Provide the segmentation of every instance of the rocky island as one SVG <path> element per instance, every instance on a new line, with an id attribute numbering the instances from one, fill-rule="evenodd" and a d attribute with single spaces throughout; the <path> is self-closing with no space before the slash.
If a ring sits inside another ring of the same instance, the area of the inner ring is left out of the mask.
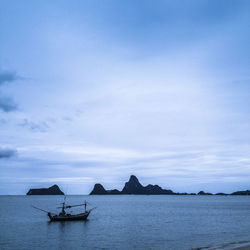
<path id="1" fill-rule="evenodd" d="M 146 186 L 143 186 L 139 181 L 137 177 L 133 175 L 131 175 L 129 181 L 125 183 L 124 188 L 120 191 L 116 189 L 108 190 L 107 190 L 100 184 L 95 184 L 93 189 L 90 193 L 90 195 L 120 195 L 125 194 L 146 195 L 214 195 L 214 194 L 207 192 L 201 191 L 196 194 L 197 193 L 176 193 L 171 190 L 168 190 L 164 189 L 157 185 L 152 185 L 150 184 Z M 228 194 L 220 192 L 221 193 L 216 193 L 215 195 L 246 195 L 250 195 L 250 190 L 245 190 L 247 191 L 239 191 Z"/>
<path id="2" fill-rule="evenodd" d="M 245 190 L 247 191 L 237 191 L 232 193 L 231 195 L 250 195 L 250 190 Z"/>
<path id="3" fill-rule="evenodd" d="M 135 175 L 131 175 L 129 181 L 125 183 L 125 184 L 124 188 L 120 191 L 116 189 L 110 190 L 105 190 L 105 188 L 100 184 L 96 184 L 90 194 L 90 195 L 94 195 L 117 194 L 136 194 L 153 195 L 166 194 L 170 195 L 173 194 L 177 194 L 170 190 L 162 189 L 160 186 L 156 185 L 152 185 L 150 184 L 146 186 L 141 185 L 141 184 Z"/>
<path id="4" fill-rule="evenodd" d="M 48 188 L 45 188 L 31 189 L 28 191 L 26 195 L 64 195 L 64 194 L 60 189 L 58 186 L 59 185 L 54 185 Z"/>

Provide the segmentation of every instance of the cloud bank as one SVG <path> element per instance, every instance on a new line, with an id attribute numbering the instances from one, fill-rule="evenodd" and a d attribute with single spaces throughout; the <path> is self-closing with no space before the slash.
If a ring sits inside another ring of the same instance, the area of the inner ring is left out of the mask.
<path id="1" fill-rule="evenodd" d="M 0 110 L 2 110 L 4 112 L 9 112 L 17 110 L 18 108 L 17 104 L 15 103 L 11 97 L 2 96 L 0 92 Z M 8 71 L 0 71 L 0 87 L 7 83 L 13 82 L 21 78 L 14 72 Z"/>
<path id="2" fill-rule="evenodd" d="M 108 4 L 98 1 L 47 1 L 23 3 L 14 0 L 2 3 L 0 28 L 1 32 L 0 63 L 5 61 L 5 68 L 17 70 L 17 74 L 10 71 L 0 71 L 0 119 L 1 127 L 0 132 L 1 144 L 18 149 L 18 157 L 3 162 L 0 167 L 6 182 L 0 181 L 0 193 L 25 193 L 27 187 L 32 182 L 60 181 L 65 186 L 70 182 L 68 193 L 87 193 L 92 185 L 86 182 L 86 177 L 111 187 L 122 185 L 130 174 L 135 174 L 145 183 L 153 182 L 176 191 L 198 192 L 201 188 L 211 192 L 249 189 L 250 163 L 249 156 L 250 132 L 249 19 L 250 1 L 221 0 L 219 4 L 215 1 L 206 0 L 172 1 L 122 1 L 110 0 Z M 19 72 L 31 76 L 31 84 L 14 84 L 20 80 Z M 10 112 L 18 109 L 14 101 L 21 107 L 18 112 Z"/>

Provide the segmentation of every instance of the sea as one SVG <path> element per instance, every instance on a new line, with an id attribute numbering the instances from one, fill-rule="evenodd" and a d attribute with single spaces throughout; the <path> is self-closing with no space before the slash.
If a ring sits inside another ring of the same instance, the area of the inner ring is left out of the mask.
<path id="1" fill-rule="evenodd" d="M 90 204 L 88 208 L 97 207 L 91 213 L 87 221 L 57 222 L 49 222 L 47 214 L 32 207 L 32 205 L 53 212 L 60 212 L 57 208 L 63 200 L 64 196 L 0 196 L 0 249 L 6 250 L 11 249 L 19 250 L 54 249 L 233 249 L 241 246 L 250 245 L 250 196 L 198 196 L 152 195 L 98 195 L 94 196 L 70 195 L 66 199 L 67 203 L 72 205 L 82 203 L 86 200 Z M 81 212 L 84 207 L 76 207 L 72 212 Z"/>

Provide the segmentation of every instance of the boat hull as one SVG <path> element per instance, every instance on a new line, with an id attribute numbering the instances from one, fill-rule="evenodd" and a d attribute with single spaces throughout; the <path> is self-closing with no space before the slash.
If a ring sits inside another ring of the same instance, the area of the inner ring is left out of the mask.
<path id="1" fill-rule="evenodd" d="M 87 220 L 88 217 L 90 213 L 90 211 L 87 211 L 84 213 L 73 215 L 63 215 L 65 216 L 58 215 L 52 216 L 49 212 L 48 215 L 50 219 L 50 221 L 76 221 Z"/>

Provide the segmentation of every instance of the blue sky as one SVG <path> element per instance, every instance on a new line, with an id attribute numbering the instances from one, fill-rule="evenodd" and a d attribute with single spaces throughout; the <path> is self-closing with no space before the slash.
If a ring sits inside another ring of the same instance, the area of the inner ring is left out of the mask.
<path id="1" fill-rule="evenodd" d="M 96 182 L 103 183 L 106 188 L 121 188 L 131 174 L 136 174 L 143 184 L 153 183 L 179 192 L 218 191 L 229 192 L 250 188 L 250 47 L 250 2 L 242 0 L 198 1 L 117 1 L 113 0 L 95 1 L 10 1 L 0 0 L 0 194 L 23 194 L 31 187 L 41 187 L 56 183 L 68 194 L 87 194 Z"/>

